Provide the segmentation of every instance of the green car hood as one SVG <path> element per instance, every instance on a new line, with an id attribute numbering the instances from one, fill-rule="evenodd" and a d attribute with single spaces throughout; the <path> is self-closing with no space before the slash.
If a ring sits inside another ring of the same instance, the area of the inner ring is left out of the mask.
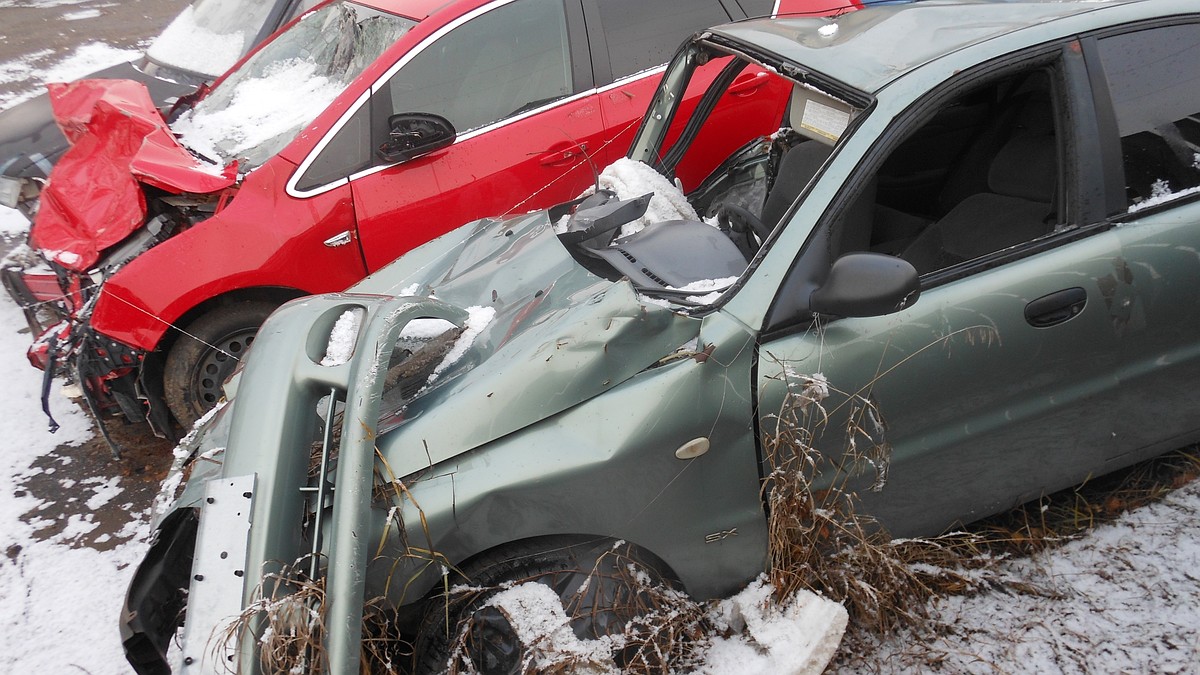
<path id="1" fill-rule="evenodd" d="M 591 399 L 694 342 L 701 321 L 642 300 L 626 280 L 611 282 L 593 274 L 576 262 L 556 236 L 545 212 L 506 221 L 479 220 L 401 259 L 347 291 L 351 294 L 421 295 L 484 316 L 494 312 L 459 360 L 434 375 L 417 395 L 390 412 L 385 404 L 378 443 L 398 477 L 473 449 Z M 470 331 L 458 340 L 470 340 Z"/>

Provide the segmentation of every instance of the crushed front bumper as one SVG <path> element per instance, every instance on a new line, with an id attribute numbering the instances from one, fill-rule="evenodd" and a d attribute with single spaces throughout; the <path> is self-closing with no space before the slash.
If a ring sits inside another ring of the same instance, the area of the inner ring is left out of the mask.
<path id="1" fill-rule="evenodd" d="M 168 647 L 182 623 L 196 541 L 199 519 L 198 509 L 184 508 L 171 513 L 162 523 L 146 556 L 138 568 L 129 587 L 120 620 L 120 631 L 127 660 L 139 675 L 168 675 L 171 671 L 167 658 Z"/>

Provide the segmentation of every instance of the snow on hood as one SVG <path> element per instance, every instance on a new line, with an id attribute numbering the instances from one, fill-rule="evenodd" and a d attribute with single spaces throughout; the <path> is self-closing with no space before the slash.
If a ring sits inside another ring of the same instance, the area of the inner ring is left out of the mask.
<path id="1" fill-rule="evenodd" d="M 101 252 L 140 228 L 146 217 L 145 198 L 139 182 L 173 193 L 213 193 L 235 183 L 236 163 L 224 169 L 200 161 L 177 142 L 154 104 L 144 84 L 129 80 L 83 80 L 68 84 L 59 83 L 47 85 L 56 121 L 72 146 L 51 172 L 49 183 L 41 195 L 41 206 L 30 235 L 32 245 L 49 259 L 75 271 L 88 271 L 98 260 Z"/>
<path id="2" fill-rule="evenodd" d="M 617 237 L 628 237 L 644 229 L 647 224 L 675 220 L 700 220 L 699 216 L 683 194 L 682 190 L 657 171 L 642 162 L 627 158 L 620 158 L 603 169 L 598 178 L 599 186 L 616 194 L 619 199 L 632 199 L 648 193 L 654 193 L 646 212 L 642 217 L 623 225 Z M 582 194 L 589 195 L 595 191 L 592 187 Z"/>

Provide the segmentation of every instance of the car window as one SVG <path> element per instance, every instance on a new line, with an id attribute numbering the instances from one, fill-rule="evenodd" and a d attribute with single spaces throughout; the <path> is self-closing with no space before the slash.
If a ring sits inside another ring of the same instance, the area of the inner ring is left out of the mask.
<path id="1" fill-rule="evenodd" d="M 271 41 L 217 84 L 194 108 L 181 114 L 171 125 L 186 146 L 199 154 L 226 163 L 238 159 L 243 169 L 260 165 L 287 145 L 303 127 L 311 123 L 360 73 L 416 24 L 411 20 L 344 0 L 322 7 Z"/>
<path id="2" fill-rule="evenodd" d="M 972 260 L 1051 234 L 1061 225 L 1060 131 L 1057 119 L 1053 70 L 1040 69 L 1006 76 L 975 87 L 938 107 L 933 115 L 891 152 L 856 202 L 835 225 L 834 240 L 839 253 L 864 249 L 904 257 L 923 275 Z"/>
<path id="3" fill-rule="evenodd" d="M 780 327 L 807 313 L 795 299 L 814 266 L 826 267 L 843 254 L 862 251 L 892 255 L 909 261 L 923 277 L 947 269 L 948 275 L 933 277 L 926 284 L 937 283 L 1041 250 L 1028 244 L 1067 229 L 1063 149 L 1070 146 L 1060 112 L 1066 108 L 1060 62 L 1051 55 L 989 76 L 964 73 L 961 80 L 948 82 L 924 102 L 910 107 L 919 117 L 898 121 L 898 133 L 885 135 L 879 155 L 869 160 L 863 174 L 845 182 L 849 190 L 801 257 L 782 288 L 767 326 Z M 808 182 L 818 175 L 834 149 L 817 135 L 786 132 L 776 140 L 792 143 L 774 170 L 775 179 L 763 209 L 763 220 L 783 219 Z"/>
<path id="4" fill-rule="evenodd" d="M 310 190 L 345 177 L 371 166 L 373 162 L 370 123 L 370 107 L 364 105 L 358 109 L 335 135 L 310 165 L 296 185 L 299 190 Z"/>
<path id="5" fill-rule="evenodd" d="M 1130 211 L 1137 210 L 1200 191 L 1200 23 L 1156 28 L 1100 39 L 1099 50 L 1121 138 L 1127 200 Z"/>
<path id="6" fill-rule="evenodd" d="M 728 22 L 730 18 L 718 0 L 657 0 L 650 2 L 643 0 L 597 0 L 602 29 L 607 43 L 613 79 L 617 79 L 658 66 L 670 60 L 680 43 L 698 29 Z"/>
<path id="7" fill-rule="evenodd" d="M 460 134 L 509 117 L 573 93 L 566 18 L 561 0 L 517 0 L 486 13 L 453 30 L 413 57 L 388 83 L 391 113 L 421 112 L 438 114 L 448 118 Z"/>

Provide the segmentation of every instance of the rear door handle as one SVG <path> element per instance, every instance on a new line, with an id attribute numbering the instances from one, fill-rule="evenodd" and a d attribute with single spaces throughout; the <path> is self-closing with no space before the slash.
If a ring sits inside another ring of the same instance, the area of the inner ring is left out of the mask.
<path id="1" fill-rule="evenodd" d="M 563 149 L 559 149 L 548 151 L 542 155 L 539 159 L 540 164 L 544 166 L 558 166 L 573 162 L 586 157 L 588 147 L 586 143 L 581 144 L 572 145 Z"/>
<path id="2" fill-rule="evenodd" d="M 1081 313 L 1085 306 L 1087 299 L 1087 293 L 1085 289 L 1078 287 L 1073 287 L 1055 292 L 1029 302 L 1025 308 L 1025 318 L 1030 325 L 1037 328 L 1043 328 L 1053 326 L 1064 322 Z"/>
<path id="3" fill-rule="evenodd" d="M 768 82 L 769 76 L 767 72 L 758 72 L 751 75 L 740 78 L 729 87 L 728 93 L 734 96 L 747 96 L 752 94 Z"/>

